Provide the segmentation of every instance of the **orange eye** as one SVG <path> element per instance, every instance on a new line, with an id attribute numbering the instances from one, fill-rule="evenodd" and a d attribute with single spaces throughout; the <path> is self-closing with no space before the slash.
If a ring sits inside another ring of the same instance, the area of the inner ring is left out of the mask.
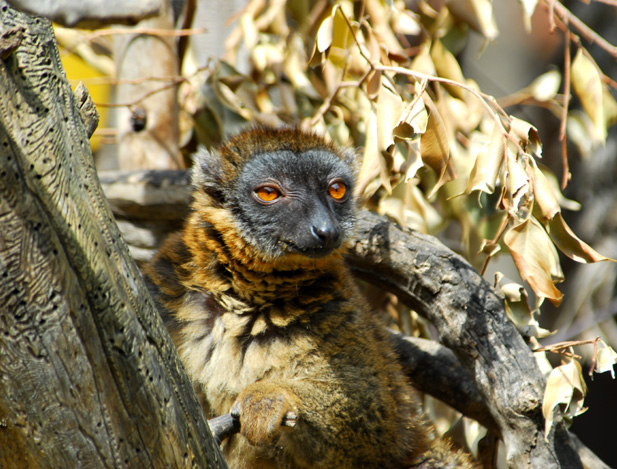
<path id="1" fill-rule="evenodd" d="M 328 190 L 329 194 L 333 199 L 341 201 L 345 196 L 347 192 L 347 189 L 345 184 L 341 182 L 334 182 L 329 186 Z"/>
<path id="2" fill-rule="evenodd" d="M 264 202 L 271 202 L 277 199 L 281 196 L 279 190 L 274 187 L 270 186 L 263 186 L 256 189 L 254 193 L 258 199 Z"/>

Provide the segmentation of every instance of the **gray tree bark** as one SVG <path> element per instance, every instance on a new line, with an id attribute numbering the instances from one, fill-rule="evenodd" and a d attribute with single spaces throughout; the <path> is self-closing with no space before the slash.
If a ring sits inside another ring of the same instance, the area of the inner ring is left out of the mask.
<path id="1" fill-rule="evenodd" d="M 119 232 L 96 175 L 88 139 L 76 102 L 62 69 L 50 21 L 17 12 L 0 0 L 0 227 L 0 437 L 0 467 L 168 467 L 172 466 L 225 467 L 222 457 L 211 436 L 190 383 Z"/>

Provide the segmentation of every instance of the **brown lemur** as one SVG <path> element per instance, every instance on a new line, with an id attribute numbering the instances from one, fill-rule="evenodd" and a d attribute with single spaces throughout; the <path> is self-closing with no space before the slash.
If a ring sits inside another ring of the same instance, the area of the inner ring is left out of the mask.
<path id="1" fill-rule="evenodd" d="M 353 229 L 357 201 L 353 198 L 355 157 L 353 150 L 337 148 L 317 135 L 293 129 L 258 129 L 238 134 L 211 153 L 201 152 L 194 165 L 192 210 L 182 231 L 171 236 L 145 270 L 148 284 L 209 419 L 230 412 L 240 417 L 241 431 L 224 442 L 222 448 L 230 467 L 273 468 L 324 468 L 473 467 L 470 457 L 433 437 L 414 390 L 405 377 L 397 360 L 384 325 L 370 312 L 343 259 L 344 246 Z M 298 417 L 293 428 L 282 425 L 289 412 Z"/>

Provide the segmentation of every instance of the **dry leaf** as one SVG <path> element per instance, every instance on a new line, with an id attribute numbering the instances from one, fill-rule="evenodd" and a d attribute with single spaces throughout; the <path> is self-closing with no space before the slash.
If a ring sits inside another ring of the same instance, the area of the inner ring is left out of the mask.
<path id="1" fill-rule="evenodd" d="M 492 40 L 496 38 L 498 34 L 498 30 L 493 13 L 493 6 L 491 0 L 452 0 L 447 2 L 447 6 L 451 13 L 458 19 L 469 24 L 469 26 L 484 36 L 487 40 Z"/>
<path id="2" fill-rule="evenodd" d="M 577 237 L 562 218 L 561 213 L 557 213 L 552 219 L 548 220 L 547 229 L 551 238 L 560 251 L 561 251 L 570 258 L 578 262 L 585 263 L 590 263 L 602 261 L 611 261 L 615 262 L 615 260 L 603 256 Z"/>
<path id="3" fill-rule="evenodd" d="M 430 54 L 438 76 L 463 84 L 465 81 L 459 63 L 451 52 L 447 50 L 439 40 L 435 40 L 430 50 Z M 444 85 L 450 94 L 458 99 L 463 100 L 465 99 L 464 91 L 460 87 L 449 85 Z"/>
<path id="4" fill-rule="evenodd" d="M 531 32 L 531 19 L 535 11 L 537 4 L 537 0 L 519 0 L 523 10 L 523 19 L 526 32 L 529 33 Z"/>
<path id="5" fill-rule="evenodd" d="M 539 76 L 529 85 L 528 90 L 535 99 L 542 102 L 548 101 L 554 98 L 557 94 L 561 85 L 561 75 L 559 71 L 555 70 L 552 70 Z"/>
<path id="6" fill-rule="evenodd" d="M 475 163 L 472 170 L 464 193 L 470 193 L 477 190 L 492 194 L 494 192 L 498 176 L 504 160 L 504 136 L 499 125 L 495 124 L 488 144 L 483 146 L 478 150 Z"/>
<path id="7" fill-rule="evenodd" d="M 541 157 L 542 151 L 542 147 L 536 127 L 525 121 L 514 116 L 510 116 L 511 120 L 509 133 L 518 140 L 523 149 L 534 156 Z"/>
<path id="8" fill-rule="evenodd" d="M 581 368 L 579 363 L 572 359 L 566 358 L 565 363 L 552 370 L 548 377 L 544 396 L 543 400 L 542 409 L 545 420 L 545 437 L 546 439 L 552 426 L 554 409 L 556 406 L 561 404 L 566 406 L 566 412 L 569 416 L 573 417 L 582 413 L 584 399 L 586 392 L 586 386 L 582 374 Z"/>
<path id="9" fill-rule="evenodd" d="M 524 168 L 513 156 L 509 148 L 506 152 L 506 163 L 507 175 L 506 173 L 507 202 L 510 215 L 519 219 L 527 219 L 531 203 L 530 190 L 530 183 L 529 176 Z"/>
<path id="10" fill-rule="evenodd" d="M 393 131 L 395 136 L 401 139 L 407 140 L 418 136 L 426 131 L 428 123 L 428 113 L 424 104 L 423 100 L 416 97 L 404 109 Z"/>
<path id="11" fill-rule="evenodd" d="M 439 178 L 428 197 L 430 199 L 442 185 L 453 179 L 454 176 L 449 164 L 449 158 L 450 154 L 447 130 L 442 118 L 435 105 L 427 95 L 423 94 L 423 99 L 425 104 L 429 111 L 429 115 L 426 132 L 421 136 L 421 152 L 424 163 L 430 167 L 437 173 Z"/>
<path id="12" fill-rule="evenodd" d="M 421 34 L 421 28 L 418 20 L 415 14 L 408 10 L 400 11 L 402 10 L 395 10 L 394 13 L 393 24 L 392 26 L 394 31 L 399 34 L 410 36 L 416 36 Z"/>
<path id="13" fill-rule="evenodd" d="M 535 337 L 542 338 L 550 336 L 554 332 L 541 328 L 534 317 L 533 312 L 529 306 L 527 293 L 522 285 L 515 283 L 507 283 L 500 288 L 505 298 L 505 309 L 508 316 L 519 331 L 526 337 Z"/>
<path id="14" fill-rule="evenodd" d="M 324 19 L 320 26 L 318 30 L 317 35 L 316 41 L 317 51 L 321 53 L 325 52 L 332 44 L 333 39 L 333 35 L 334 21 L 332 14 Z M 333 14 L 336 8 L 336 6 L 333 10 Z"/>
<path id="15" fill-rule="evenodd" d="M 536 206 L 540 209 L 543 219 L 548 220 L 552 219 L 556 214 L 560 212 L 560 208 L 557 196 L 554 192 L 553 188 L 544 174 L 538 168 L 533 158 L 530 158 L 530 170 L 533 188 L 535 202 Z"/>
<path id="16" fill-rule="evenodd" d="M 604 88 L 601 77 L 596 64 L 579 48 L 571 67 L 571 81 L 575 92 L 579 98 L 586 113 L 592 121 L 594 130 L 593 137 L 595 143 L 601 143 L 606 140 L 607 132 L 604 108 Z"/>
<path id="17" fill-rule="evenodd" d="M 522 280 L 527 281 L 537 296 L 549 299 L 557 307 L 561 302 L 563 295 L 555 286 L 556 282 L 564 280 L 557 252 L 550 238 L 542 226 L 533 218 L 529 218 L 524 222 L 510 229 L 503 238 L 509 249 Z"/>
<path id="18" fill-rule="evenodd" d="M 377 118 L 375 110 L 372 109 L 367 112 L 364 151 L 360 171 L 358 176 L 357 189 L 357 194 L 365 198 L 371 197 L 378 188 L 371 184 L 380 173 L 381 169 L 381 157 L 378 149 L 377 126 Z"/>
<path id="19" fill-rule="evenodd" d="M 617 353 L 603 341 L 599 339 L 598 344 L 598 348 L 596 357 L 596 361 L 595 372 L 602 373 L 610 371 L 612 378 L 615 379 L 615 372 L 613 367 L 617 362 Z"/>

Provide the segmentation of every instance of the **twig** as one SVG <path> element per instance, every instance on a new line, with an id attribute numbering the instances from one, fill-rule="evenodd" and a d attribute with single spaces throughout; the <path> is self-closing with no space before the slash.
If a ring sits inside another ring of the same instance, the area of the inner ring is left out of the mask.
<path id="1" fill-rule="evenodd" d="M 146 93 L 140 97 L 131 102 L 125 103 L 98 103 L 95 105 L 102 107 L 114 108 L 125 107 L 131 107 L 136 105 L 155 94 L 162 92 L 166 90 L 174 87 L 185 81 L 188 81 L 188 79 L 183 77 L 178 77 L 178 79 L 160 87 L 150 91 Z"/>
<path id="2" fill-rule="evenodd" d="M 596 44 L 607 52 L 612 56 L 617 58 L 617 48 L 602 37 L 584 23 L 575 15 L 566 8 L 562 3 L 557 0 L 544 0 L 544 4 L 549 11 L 549 21 L 551 22 L 551 26 L 554 30 L 554 24 L 553 12 L 557 14 L 560 19 L 566 24 L 566 28 L 570 25 L 577 30 L 580 35 L 585 38 L 588 42 Z"/>
<path id="3" fill-rule="evenodd" d="M 597 343 L 600 339 L 600 337 L 596 337 L 595 339 L 586 340 L 568 341 L 561 342 L 546 346 L 544 346 L 534 349 L 533 352 L 546 352 L 557 353 L 578 359 L 583 358 L 578 355 L 574 354 L 570 352 L 566 352 L 565 349 L 572 347 L 591 344 L 594 344 L 594 362 L 595 360 L 595 352 L 597 348 Z M 593 368 L 593 362 L 592 363 L 592 370 Z"/>
<path id="4" fill-rule="evenodd" d="M 87 40 L 93 40 L 97 38 L 115 35 L 131 34 L 140 35 L 147 35 L 165 37 L 181 37 L 207 33 L 207 28 L 182 29 L 178 30 L 153 28 L 115 28 L 113 29 L 104 29 L 93 32 L 87 36 Z"/>
<path id="5" fill-rule="evenodd" d="M 571 63 L 570 40 L 571 34 L 569 30 L 566 30 L 565 35 L 566 40 L 565 42 L 564 75 L 564 94 L 563 105 L 560 128 L 560 137 L 562 148 L 562 155 L 563 171 L 561 188 L 564 190 L 570 177 L 568 161 L 566 133 L 568 111 L 571 94 L 570 73 Z"/>

